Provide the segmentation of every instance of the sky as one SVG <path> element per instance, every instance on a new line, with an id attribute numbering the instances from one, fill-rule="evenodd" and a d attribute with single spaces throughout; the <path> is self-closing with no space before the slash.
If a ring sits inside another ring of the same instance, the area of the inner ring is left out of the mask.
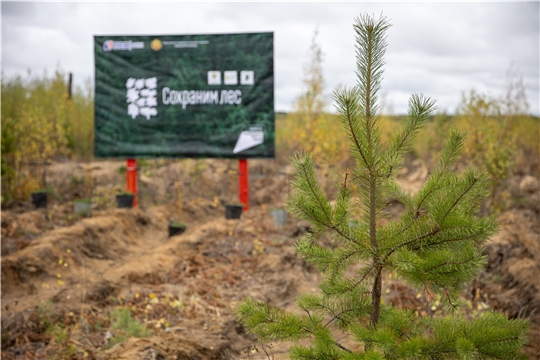
<path id="1" fill-rule="evenodd" d="M 318 32 L 317 41 L 323 52 L 323 72 L 329 101 L 328 110 L 333 111 L 331 92 L 338 86 L 352 86 L 356 83 L 355 66 L 355 36 L 352 26 L 359 14 L 385 15 L 393 26 L 387 33 L 386 65 L 381 91 L 387 113 L 402 114 L 406 112 L 409 96 L 414 93 L 422 93 L 436 100 L 440 111 L 454 113 L 463 93 L 472 90 L 494 97 L 505 95 L 508 81 L 507 72 L 512 65 L 524 81 L 531 113 L 539 115 L 540 2 L 340 2 L 137 2 L 1 2 L 2 69 L 4 77 L 19 74 L 25 78 L 27 71 L 52 74 L 57 68 L 73 74 L 75 84 L 81 86 L 94 77 L 93 35 L 168 35 L 274 32 L 275 111 L 290 111 L 295 98 L 302 93 L 303 66 L 309 59 L 309 48 L 316 28 Z"/>

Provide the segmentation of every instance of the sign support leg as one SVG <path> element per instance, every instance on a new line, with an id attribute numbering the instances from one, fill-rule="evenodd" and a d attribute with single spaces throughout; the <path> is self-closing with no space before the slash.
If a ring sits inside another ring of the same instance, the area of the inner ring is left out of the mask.
<path id="1" fill-rule="evenodd" d="M 126 183 L 126 191 L 134 194 L 135 195 L 133 204 L 133 208 L 137 206 L 137 164 L 136 159 L 127 159 L 126 178 L 127 182 Z"/>
<path id="2" fill-rule="evenodd" d="M 239 171 L 239 202 L 245 204 L 243 211 L 247 211 L 249 208 L 249 187 L 248 170 L 247 159 L 239 159 L 238 169 Z"/>

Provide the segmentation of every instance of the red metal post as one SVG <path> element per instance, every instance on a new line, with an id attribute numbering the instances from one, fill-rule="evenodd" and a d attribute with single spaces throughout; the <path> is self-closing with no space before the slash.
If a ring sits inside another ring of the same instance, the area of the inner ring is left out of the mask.
<path id="1" fill-rule="evenodd" d="M 239 173 L 239 202 L 245 204 L 244 211 L 247 211 L 249 208 L 249 187 L 248 170 L 247 159 L 239 159 L 238 169 Z"/>
<path id="2" fill-rule="evenodd" d="M 136 159 L 127 159 L 126 180 L 127 180 L 126 185 L 126 191 L 134 194 L 135 195 L 133 204 L 134 208 L 137 204 L 137 164 Z"/>

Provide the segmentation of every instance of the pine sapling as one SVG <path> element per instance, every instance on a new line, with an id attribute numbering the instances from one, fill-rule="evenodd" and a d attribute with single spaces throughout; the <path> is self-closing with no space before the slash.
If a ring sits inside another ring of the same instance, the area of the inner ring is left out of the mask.
<path id="1" fill-rule="evenodd" d="M 488 193 L 486 176 L 473 167 L 458 175 L 452 170 L 466 138 L 463 132 L 453 130 L 436 166 L 421 189 L 415 194 L 407 193 L 398 186 L 395 176 L 413 139 L 435 110 L 435 101 L 421 95 L 412 95 L 409 102 L 408 117 L 391 142 L 383 146 L 380 140 L 380 118 L 377 114 L 377 103 L 383 72 L 386 32 L 390 26 L 385 18 L 376 19 L 364 14 L 356 20 L 357 85 L 337 90 L 334 95 L 339 118 L 349 137 L 356 164 L 354 171 L 345 170 L 332 203 L 317 182 L 314 161 L 309 154 L 297 155 L 293 160 L 295 172 L 293 184 L 294 190 L 287 200 L 288 210 L 294 215 L 311 223 L 311 230 L 295 245 L 297 253 L 324 275 L 317 294 L 303 294 L 297 300 L 299 312 L 291 313 L 248 298 L 238 309 L 239 318 L 251 333 L 256 334 L 261 342 L 311 340 L 311 345 L 305 346 L 297 343 L 289 349 L 292 359 L 510 359 L 521 358 L 519 351 L 526 338 L 528 322 L 520 319 L 509 320 L 502 314 L 486 312 L 471 321 L 455 311 L 442 318 L 421 317 L 408 310 L 398 309 L 382 302 L 382 284 L 384 272 L 391 272 L 423 293 L 428 300 L 440 295 L 450 310 L 459 308 L 459 294 L 485 265 L 481 250 L 482 244 L 498 229 L 495 217 L 478 217 L 478 208 Z M 385 211 L 391 199 L 397 199 L 407 208 L 399 219 L 389 219 Z M 358 197 L 353 197 L 352 186 L 359 188 Z"/>

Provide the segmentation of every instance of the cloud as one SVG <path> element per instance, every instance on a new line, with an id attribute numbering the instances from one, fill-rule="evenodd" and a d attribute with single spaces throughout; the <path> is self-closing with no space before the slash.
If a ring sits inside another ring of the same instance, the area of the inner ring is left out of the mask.
<path id="1" fill-rule="evenodd" d="M 23 17 L 28 18 L 36 14 L 34 3 L 9 2 L 3 2 L 0 4 L 2 15 L 2 17 L 6 16 L 8 17 L 19 18 Z"/>
<path id="2" fill-rule="evenodd" d="M 506 70 L 514 60 L 523 74 L 532 111 L 539 114 L 539 2 L 487 3 L 449 2 L 441 3 L 380 3 L 368 2 L 346 3 L 241 3 L 220 2 L 200 3 L 142 3 L 74 2 L 68 3 L 2 2 L 2 67 L 5 74 L 25 73 L 28 68 L 39 72 L 46 68 L 52 70 L 59 64 L 63 69 L 74 73 L 75 82 L 81 84 L 86 79 L 93 77 L 93 35 L 118 35 L 224 33 L 274 31 L 276 110 L 289 110 L 293 100 L 302 90 L 302 66 L 306 61 L 313 32 L 318 26 L 319 34 L 318 41 L 324 53 L 323 69 L 329 94 L 338 85 L 354 85 L 356 81 L 353 21 L 358 15 L 365 12 L 378 16 L 382 12 L 394 24 L 388 33 L 388 46 L 383 90 L 397 113 L 406 111 L 409 94 L 420 91 L 436 98 L 441 106 L 452 112 L 459 102 L 461 92 L 472 88 L 498 95 L 504 92 Z"/>

